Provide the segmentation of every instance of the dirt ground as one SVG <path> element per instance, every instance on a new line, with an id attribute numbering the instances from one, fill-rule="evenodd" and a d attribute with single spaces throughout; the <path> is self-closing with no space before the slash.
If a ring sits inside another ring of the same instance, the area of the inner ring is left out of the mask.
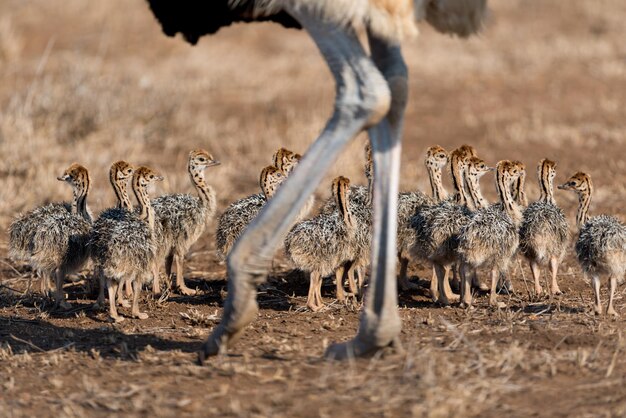
<path id="1" fill-rule="evenodd" d="M 54 178 L 74 160 L 90 168 L 94 185 L 89 201 L 94 214 L 114 203 L 106 177 L 109 164 L 120 158 L 158 168 L 167 179 L 157 192 L 192 191 L 184 168 L 188 150 L 203 146 L 224 163 L 206 176 L 217 192 L 220 212 L 233 200 L 257 191 L 259 172 L 280 145 L 303 153 L 330 113 L 333 94 L 332 79 L 307 35 L 270 24 L 240 25 L 227 28 L 193 48 L 179 40 L 164 37 L 143 1 L 111 0 L 104 2 L 23 0 L 0 0 L 0 293 L 0 416 L 239 416 L 243 417 L 454 416 L 626 416 L 625 306 L 623 285 L 615 300 L 621 319 L 596 318 L 591 311 L 592 292 L 570 251 L 561 267 L 559 279 L 564 295 L 553 298 L 532 296 L 530 271 L 523 260 L 514 262 L 510 272 L 517 293 L 502 297 L 508 308 L 493 311 L 481 295 L 472 311 L 432 305 L 427 296 L 428 265 L 412 265 L 410 274 L 425 290 L 400 295 L 404 354 L 385 352 L 375 357 L 338 364 L 321 359 L 326 345 L 352 337 L 357 330 L 359 311 L 334 301 L 331 282 L 324 288 L 327 308 L 316 314 L 304 309 L 308 282 L 278 257 L 268 283 L 259 289 L 260 315 L 228 355 L 212 359 L 203 367 L 196 365 L 196 350 L 220 317 L 227 286 L 225 267 L 215 256 L 214 222 L 188 255 L 185 276 L 200 295 L 156 300 L 146 294 L 141 302 L 151 318 L 110 324 L 105 312 L 90 309 L 95 295 L 89 270 L 82 272 L 65 285 L 73 310 L 60 312 L 35 290 L 39 287 L 30 268 L 8 259 L 6 228 L 16 215 L 44 202 L 71 198 L 68 189 Z M 596 189 L 590 211 L 625 218 L 626 181 L 626 3 L 621 0 L 578 1 L 544 0 L 490 0 L 491 15 L 481 36 L 467 41 L 444 37 L 422 24 L 420 36 L 403 44 L 411 79 L 404 143 L 402 189 L 428 190 L 423 161 L 425 148 L 435 143 L 449 149 L 469 142 L 489 164 L 506 158 L 523 160 L 529 169 L 528 195 L 531 200 L 539 197 L 533 169 L 543 156 L 558 161 L 557 183 L 580 169 L 591 173 Z M 362 137 L 348 148 L 317 193 L 321 199 L 329 195 L 331 177 L 341 173 L 362 184 Z M 556 199 L 565 210 L 574 233 L 575 195 L 557 190 Z M 490 201 L 496 197 L 492 178 L 484 178 L 483 188 Z"/>

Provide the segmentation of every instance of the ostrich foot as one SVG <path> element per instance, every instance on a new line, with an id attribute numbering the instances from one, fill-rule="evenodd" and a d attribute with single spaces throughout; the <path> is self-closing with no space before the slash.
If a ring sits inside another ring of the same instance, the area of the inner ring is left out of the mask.
<path id="1" fill-rule="evenodd" d="M 487 292 L 491 291 L 490 290 L 489 286 L 483 283 L 473 283 L 472 285 L 472 289 L 476 290 L 482 293 Z"/>
<path id="2" fill-rule="evenodd" d="M 358 300 L 357 294 L 351 293 L 346 293 L 346 298 L 344 302 L 344 304 L 347 308 L 354 309 L 358 309 L 360 304 Z"/>
<path id="3" fill-rule="evenodd" d="M 322 309 L 323 309 L 325 305 L 322 303 L 318 304 L 311 302 L 312 303 L 307 303 L 307 307 L 313 312 L 318 312 Z"/>
<path id="4" fill-rule="evenodd" d="M 505 308 L 506 306 L 507 305 L 503 302 L 499 301 L 495 298 L 490 298 L 490 306 L 500 309 L 501 308 Z"/>
<path id="5" fill-rule="evenodd" d="M 177 288 L 178 293 L 179 293 L 186 296 L 192 296 L 197 294 L 197 290 L 188 288 L 187 286 L 183 284 L 184 285 L 178 285 Z"/>
<path id="6" fill-rule="evenodd" d="M 452 293 L 449 295 L 442 295 L 437 302 L 441 305 L 447 306 L 453 304 L 451 303 L 456 303 L 460 301 L 460 295 Z"/>
<path id="7" fill-rule="evenodd" d="M 226 353 L 229 344 L 233 343 L 240 337 L 244 330 L 245 326 L 254 320 L 258 313 L 258 305 L 255 299 L 243 299 L 244 303 L 238 305 L 240 309 L 236 311 L 234 305 L 231 311 L 225 312 L 222 321 L 212 332 L 198 353 L 198 361 L 200 365 L 204 365 L 208 357 L 217 355 L 221 352 Z"/>
<path id="8" fill-rule="evenodd" d="M 601 304 L 595 304 L 594 307 L 594 314 L 600 316 L 602 315 L 602 308 Z"/>
<path id="9" fill-rule="evenodd" d="M 125 308 L 129 308 L 131 307 L 131 303 L 126 299 L 120 298 L 118 298 L 118 302 L 117 302 L 119 306 L 121 306 Z"/>
<path id="10" fill-rule="evenodd" d="M 490 287 L 486 284 L 480 281 L 477 277 L 473 277 L 472 279 L 471 286 L 473 290 L 476 290 L 483 293 L 485 292 L 489 292 L 490 291 Z"/>
<path id="11" fill-rule="evenodd" d="M 118 323 L 120 323 L 124 321 L 126 319 L 123 317 L 118 315 L 114 316 L 110 315 L 112 316 L 109 316 L 109 322 Z"/>
<path id="12" fill-rule="evenodd" d="M 132 317 L 134 318 L 143 320 L 148 318 L 149 317 L 147 313 L 143 312 L 142 312 L 136 311 L 138 312 L 132 312 Z"/>
<path id="13" fill-rule="evenodd" d="M 555 288 L 554 286 L 551 290 L 552 295 L 563 295 L 564 293 L 564 291 L 563 293 L 557 285 Z"/>
<path id="14" fill-rule="evenodd" d="M 377 345 L 374 341 L 370 339 L 364 340 L 358 337 L 354 339 L 343 343 L 336 343 L 329 346 L 324 355 L 326 359 L 341 361 L 352 358 L 361 357 L 372 356 L 380 351 L 388 348 L 392 348 L 399 354 L 403 354 L 404 350 L 400 341 L 399 337 L 395 337 L 390 343 L 382 346 Z"/>

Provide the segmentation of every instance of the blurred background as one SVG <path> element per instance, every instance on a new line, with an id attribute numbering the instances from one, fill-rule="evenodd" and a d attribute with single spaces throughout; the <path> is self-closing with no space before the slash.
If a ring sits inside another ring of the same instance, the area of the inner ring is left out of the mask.
<path id="1" fill-rule="evenodd" d="M 113 204 L 114 197 L 107 180 L 108 165 L 119 158 L 157 168 L 167 178 L 155 193 L 192 191 L 185 169 L 188 150 L 198 147 L 206 148 L 224 164 L 207 172 L 209 181 L 217 190 L 221 212 L 227 203 L 258 190 L 258 174 L 279 146 L 303 153 L 322 128 L 333 107 L 334 84 L 323 61 L 306 33 L 270 24 L 237 25 L 220 30 L 217 35 L 202 38 L 196 47 L 163 35 L 145 2 L 124 0 L 90 1 L 0 0 L 0 224 L 3 230 L 0 240 L 6 241 L 5 227 L 17 213 L 47 201 L 72 198 L 69 188 L 55 179 L 70 162 L 78 161 L 91 170 L 93 187 L 89 202 L 94 212 Z M 401 188 L 429 190 L 423 163 L 425 148 L 436 143 L 450 149 L 464 143 L 472 144 L 490 165 L 504 158 L 523 160 L 531 173 L 528 185 L 531 200 L 539 196 L 534 173 L 538 159 L 548 157 L 559 161 L 557 183 L 579 169 L 590 172 L 597 187 L 591 210 L 621 215 L 626 196 L 626 3 L 622 0 L 573 1 L 549 0 L 490 0 L 491 15 L 481 36 L 466 41 L 440 35 L 423 24 L 418 38 L 405 41 L 404 50 L 410 70 L 410 100 L 407 111 Z M 317 193 L 328 196 L 331 177 L 341 173 L 362 184 L 363 136 L 347 149 Z M 557 191 L 557 199 L 573 217 L 575 195 Z M 495 200 L 493 177 L 483 179 L 485 194 Z"/>
<path id="2" fill-rule="evenodd" d="M 221 356 L 202 368 L 193 365 L 199 343 L 218 319 L 226 290 L 226 269 L 216 259 L 212 224 L 186 257 L 184 276 L 202 289 L 201 295 L 162 302 L 146 296 L 142 302 L 152 318 L 107 326 L 104 313 L 92 310 L 81 286 L 90 282 L 79 277 L 73 288 L 78 308 L 66 313 L 49 312 L 39 295 L 21 294 L 32 273 L 6 259 L 6 227 L 16 215 L 48 201 L 70 200 L 71 190 L 55 178 L 73 161 L 90 168 L 93 186 L 89 201 L 94 213 L 115 203 L 108 181 L 108 166 L 119 158 L 157 168 L 166 177 L 154 193 L 193 192 L 186 170 L 188 150 L 202 146 L 223 163 L 207 170 L 207 181 L 218 191 L 218 214 L 232 201 L 258 191 L 258 175 L 279 146 L 303 153 L 321 130 L 333 107 L 334 84 L 323 61 L 307 34 L 271 24 L 235 25 L 203 39 L 194 47 L 163 35 L 144 0 L 0 0 L 0 315 L 0 392 L 0 416 L 52 415 L 74 417 L 101 415 L 260 417 L 442 416 L 626 416 L 624 320 L 603 320 L 590 313 L 592 293 L 570 251 L 558 273 L 565 296 L 547 300 L 530 297 L 530 272 L 524 261 L 515 262 L 511 272 L 517 291 L 506 310 L 480 308 L 473 311 L 436 307 L 424 295 L 402 294 L 399 300 L 406 356 L 381 356 L 339 368 L 319 359 L 328 343 L 355 335 L 359 313 L 334 302 L 323 313 L 303 313 L 307 284 L 301 275 L 279 274 L 260 293 L 261 314 L 229 356 Z M 590 214 L 609 213 L 626 222 L 626 0 L 489 0 L 490 14 L 482 35 L 465 41 L 438 34 L 423 23 L 419 37 L 403 43 L 410 71 L 410 99 L 406 114 L 401 189 L 429 191 L 423 160 L 426 148 L 436 143 L 448 149 L 471 143 L 490 165 L 501 159 L 520 159 L 528 165 L 528 199 L 538 198 L 535 164 L 544 156 L 558 161 L 558 184 L 580 169 L 590 173 L 596 187 Z M 345 151 L 316 193 L 328 197 L 331 177 L 341 174 L 363 184 L 364 134 Z M 575 194 L 556 190 L 556 200 L 565 209 L 574 230 Z M 491 202 L 496 198 L 493 175 L 483 177 L 483 190 Z M 430 277 L 430 266 L 412 266 L 411 276 Z M 615 302 L 624 311 L 623 286 Z"/>

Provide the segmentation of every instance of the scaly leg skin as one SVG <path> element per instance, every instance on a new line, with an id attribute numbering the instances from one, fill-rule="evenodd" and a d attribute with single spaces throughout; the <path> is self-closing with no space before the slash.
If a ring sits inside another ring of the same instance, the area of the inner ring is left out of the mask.
<path id="1" fill-rule="evenodd" d="M 372 246 L 372 268 L 373 276 L 361 318 L 361 322 L 357 336 L 347 343 L 333 344 L 327 350 L 325 356 L 331 359 L 341 360 L 349 358 L 370 355 L 395 343 L 401 330 L 401 322 L 397 309 L 397 294 L 395 269 L 396 225 L 395 215 L 397 206 L 399 157 L 400 157 L 400 141 L 391 144 L 388 125 L 384 120 L 374 128 L 370 129 L 370 136 L 374 158 L 375 177 L 374 202 L 374 238 Z"/>
<path id="2" fill-rule="evenodd" d="M 315 296 L 316 304 L 318 307 L 318 311 L 322 309 L 325 306 L 323 300 L 321 292 L 322 289 L 323 279 L 319 274 L 317 284 L 315 290 Z"/>
<path id="3" fill-rule="evenodd" d="M 611 274 L 610 279 L 610 289 L 609 302 L 607 310 L 607 315 L 609 315 L 616 318 L 619 317 L 618 313 L 615 311 L 613 303 L 614 298 L 614 294 L 617 286 L 617 277 Z"/>
<path id="4" fill-rule="evenodd" d="M 363 289 L 365 282 L 365 274 L 362 267 L 361 267 L 357 269 L 356 270 L 357 280 L 359 292 L 359 296 L 363 297 Z"/>
<path id="5" fill-rule="evenodd" d="M 315 312 L 321 309 L 318 301 L 319 301 L 317 294 L 318 290 L 318 286 L 321 286 L 321 278 L 319 273 L 315 271 L 310 272 L 310 282 L 308 295 L 307 300 L 307 306 L 311 311 Z"/>
<path id="6" fill-rule="evenodd" d="M 165 273 L 167 278 L 171 281 L 172 279 L 172 268 L 174 256 L 172 252 L 166 256 L 165 261 Z"/>
<path id="7" fill-rule="evenodd" d="M 461 263 L 459 270 L 461 278 L 461 308 L 471 308 L 472 304 L 471 283 L 468 277 L 468 272 L 469 268 L 465 263 Z"/>
<path id="8" fill-rule="evenodd" d="M 49 272 L 45 272 L 40 270 L 39 272 L 40 280 L 40 289 L 43 296 L 48 296 L 48 293 L 50 289 L 50 274 Z"/>
<path id="9" fill-rule="evenodd" d="M 451 288 L 459 289 L 458 290 L 460 294 L 460 292 L 461 285 L 460 280 L 459 267 L 460 263 L 454 263 L 451 265 L 452 277 L 449 281 Z"/>
<path id="10" fill-rule="evenodd" d="M 92 307 L 95 309 L 102 309 L 105 305 L 105 278 L 102 269 L 96 267 L 94 274 L 97 278 L 99 286 L 99 291 L 97 300 Z"/>
<path id="11" fill-rule="evenodd" d="M 160 280 L 160 270 L 159 265 L 155 262 L 153 267 L 152 276 L 153 274 L 152 291 L 153 295 L 157 297 L 161 295 Z"/>
<path id="12" fill-rule="evenodd" d="M 408 291 L 420 289 L 418 285 L 410 281 L 407 275 L 409 260 L 408 258 L 402 256 L 401 253 L 398 253 L 398 257 L 400 265 L 399 277 L 398 282 L 402 291 Z"/>
<path id="13" fill-rule="evenodd" d="M 550 266 L 552 279 L 551 284 L 551 291 L 552 295 L 560 295 L 564 293 L 560 290 L 557 280 L 557 277 L 559 264 L 559 260 L 557 258 L 553 257 L 550 261 Z"/>
<path id="14" fill-rule="evenodd" d="M 338 301 L 344 302 L 346 298 L 344 289 L 343 285 L 344 267 L 342 266 L 335 271 L 336 291 L 336 297 Z"/>
<path id="15" fill-rule="evenodd" d="M 432 269 L 432 273 L 430 283 L 430 292 L 431 300 L 435 303 L 437 303 L 440 299 L 438 280 L 438 278 L 435 266 L 433 263 Z"/>
<path id="16" fill-rule="evenodd" d="M 142 285 L 141 281 L 139 277 L 135 276 L 132 280 L 133 297 L 131 314 L 133 318 L 142 319 L 148 319 L 148 313 L 140 312 L 139 308 L 138 303 L 139 296 L 141 292 Z"/>
<path id="17" fill-rule="evenodd" d="M 124 321 L 124 318 L 118 315 L 116 302 L 116 298 L 118 287 L 119 286 L 117 281 L 109 279 L 107 279 L 107 283 L 109 300 L 109 312 L 110 320 L 116 323 Z"/>
<path id="18" fill-rule="evenodd" d="M 494 268 L 491 272 L 491 279 L 490 302 L 490 306 L 497 308 L 502 308 L 506 307 L 506 303 L 497 301 L 497 288 L 498 280 L 500 275 L 498 270 Z"/>
<path id="19" fill-rule="evenodd" d="M 344 265 L 344 270 L 342 280 L 343 283 L 347 280 L 350 291 L 347 294 L 348 298 L 346 301 L 346 306 L 358 307 L 358 300 L 360 296 L 360 290 L 356 284 L 354 271 L 355 267 L 355 263 L 349 263 L 349 265 Z"/>
<path id="20" fill-rule="evenodd" d="M 600 280 L 598 276 L 599 275 L 594 274 L 591 280 L 595 298 L 594 311 L 595 315 L 602 315 L 602 306 L 600 298 Z"/>
<path id="21" fill-rule="evenodd" d="M 449 277 L 451 271 L 451 267 L 446 265 L 445 270 L 445 278 L 443 284 L 444 287 L 443 290 L 447 296 L 450 301 L 454 302 L 458 302 L 460 299 L 460 295 L 454 293 L 451 287 Z"/>
<path id="22" fill-rule="evenodd" d="M 460 300 L 460 296 L 453 293 L 449 283 L 449 277 L 450 267 L 445 267 L 439 264 L 434 265 L 436 271 L 438 284 L 439 288 L 440 297 L 439 302 L 443 305 L 449 305 L 454 302 L 458 302 Z"/>
<path id="23" fill-rule="evenodd" d="M 176 286 L 178 290 L 181 294 L 189 296 L 197 294 L 196 290 L 188 288 L 185 283 L 184 279 L 183 268 L 183 262 L 184 256 L 179 254 L 174 254 L 174 260 L 176 267 Z"/>
<path id="24" fill-rule="evenodd" d="M 131 283 L 127 281 L 124 284 L 124 292 L 126 297 L 128 298 L 132 297 L 133 292 Z"/>
<path id="25" fill-rule="evenodd" d="M 65 279 L 65 271 L 60 268 L 56 270 L 56 285 L 55 300 L 55 304 L 58 308 L 63 309 L 71 309 L 72 305 L 65 300 L 65 295 L 63 290 L 63 286 Z"/>
<path id="26" fill-rule="evenodd" d="M 167 277 L 168 282 L 165 284 L 166 288 L 172 290 L 173 286 L 173 276 L 172 269 L 174 257 L 173 253 L 170 253 L 166 256 L 165 261 L 165 277 Z"/>
<path id="27" fill-rule="evenodd" d="M 319 47 L 337 83 L 336 89 L 337 95 L 334 113 L 321 134 L 308 150 L 296 168 L 278 190 L 275 196 L 269 201 L 235 244 L 228 258 L 228 295 L 225 302 L 222 320 L 210 335 L 199 353 L 198 362 L 203 363 L 207 357 L 223 352 L 242 334 L 245 326 L 255 319 L 258 309 L 256 294 L 257 285 L 265 281 L 268 267 L 276 249 L 312 193 L 346 145 L 367 126 L 377 123 L 389 109 L 389 90 L 380 74 L 366 55 L 357 37 L 351 29 L 320 20 L 310 15 L 303 8 L 289 9 L 289 13 L 301 22 Z"/>
<path id="28" fill-rule="evenodd" d="M 355 264 L 353 261 L 349 266 L 347 270 L 345 270 L 345 274 L 347 275 L 348 284 L 350 291 L 355 297 L 359 297 L 360 295 L 360 290 L 355 280 Z"/>
<path id="29" fill-rule="evenodd" d="M 399 337 L 402 323 L 397 310 L 397 283 L 395 271 L 396 261 L 397 204 L 403 118 L 408 96 L 407 69 L 401 54 L 400 46 L 383 40 L 368 32 L 368 37 L 372 58 L 383 74 L 391 91 L 392 102 L 387 118 L 368 130 L 373 151 L 374 169 L 372 268 L 372 277 L 369 291 L 362 314 L 358 334 L 353 340 L 328 347 L 326 357 L 340 360 L 357 356 L 369 355 L 389 346 L 399 347 Z"/>
<path id="30" fill-rule="evenodd" d="M 541 285 L 540 282 L 540 268 L 537 262 L 533 261 L 530 261 L 530 266 L 533 277 L 536 297 L 542 295 L 543 290 Z"/>
<path id="31" fill-rule="evenodd" d="M 126 308 L 130 308 L 131 307 L 131 303 L 124 297 L 124 292 L 123 290 L 124 288 L 133 290 L 132 289 L 129 281 L 125 278 L 120 281 L 117 291 L 117 304 L 122 307 Z"/>

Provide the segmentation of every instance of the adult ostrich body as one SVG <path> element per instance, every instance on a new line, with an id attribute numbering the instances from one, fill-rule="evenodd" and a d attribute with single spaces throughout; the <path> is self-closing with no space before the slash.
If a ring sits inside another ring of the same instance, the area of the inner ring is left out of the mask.
<path id="1" fill-rule="evenodd" d="M 188 42 L 195 44 L 201 36 L 214 33 L 222 27 L 236 22 L 275 21 L 287 27 L 302 28 L 310 35 L 327 63 L 336 83 L 336 98 L 332 116 L 289 178 L 233 247 L 228 259 L 228 294 L 221 323 L 212 332 L 199 355 L 200 361 L 225 350 L 257 315 L 256 286 L 265 280 L 274 253 L 301 209 L 345 146 L 363 130 L 368 130 L 374 159 L 372 277 L 357 336 L 346 343 L 330 345 L 325 355 L 337 359 L 368 354 L 398 342 L 401 323 L 396 307 L 397 302 L 395 265 L 396 247 L 396 218 L 403 118 L 408 96 L 407 69 L 401 54 L 400 39 L 416 34 L 416 21 L 424 19 L 439 31 L 466 37 L 478 31 L 486 13 L 486 0 L 182 0 L 178 2 L 167 0 L 147 0 L 166 34 L 172 36 L 180 32 Z M 365 27 L 370 52 L 369 56 L 359 40 L 355 28 Z"/>

